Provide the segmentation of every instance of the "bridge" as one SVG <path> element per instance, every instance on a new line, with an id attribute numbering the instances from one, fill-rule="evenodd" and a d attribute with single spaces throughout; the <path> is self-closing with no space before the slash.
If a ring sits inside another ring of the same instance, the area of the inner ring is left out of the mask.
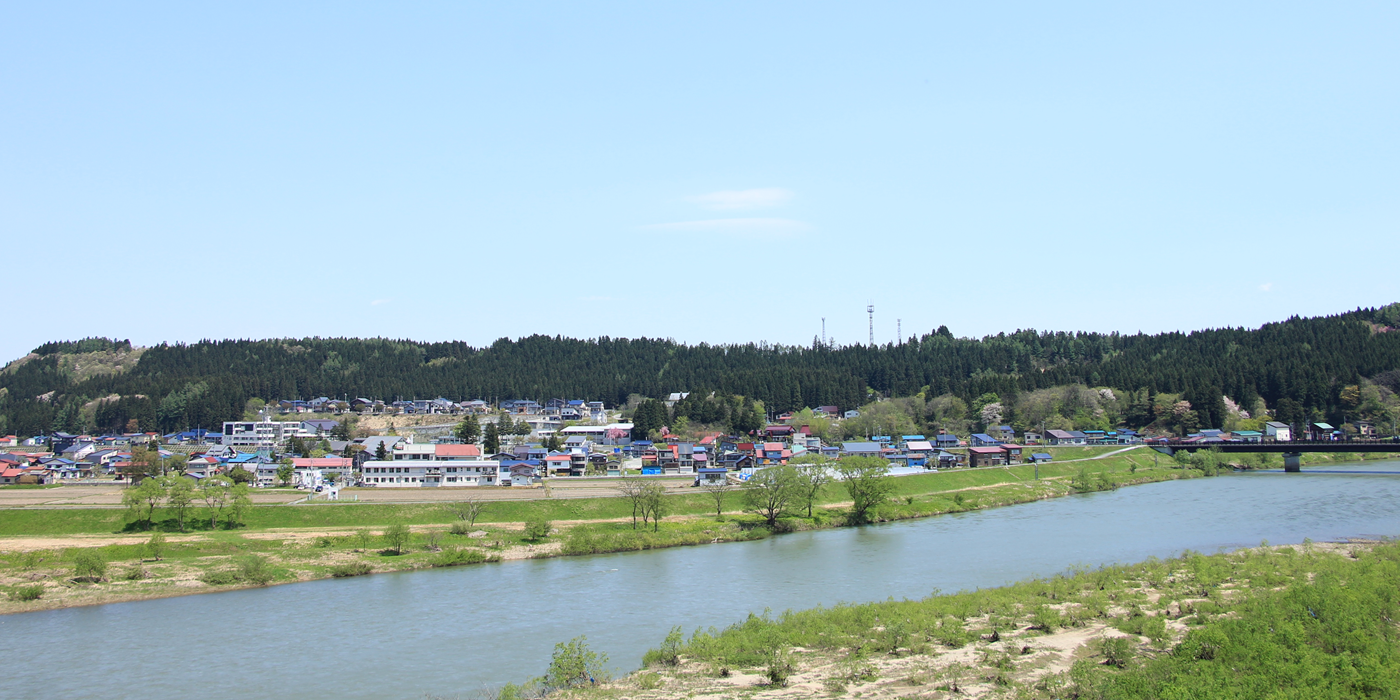
<path id="1" fill-rule="evenodd" d="M 1346 452 L 1400 452 L 1400 437 L 1387 439 L 1319 441 L 1259 442 L 1190 442 L 1173 440 L 1163 443 L 1154 443 L 1150 445 L 1154 450 L 1170 456 L 1179 451 L 1195 452 L 1199 450 L 1216 450 L 1222 453 L 1283 453 L 1285 472 L 1301 472 L 1301 454 L 1323 452 L 1329 453 Z"/>

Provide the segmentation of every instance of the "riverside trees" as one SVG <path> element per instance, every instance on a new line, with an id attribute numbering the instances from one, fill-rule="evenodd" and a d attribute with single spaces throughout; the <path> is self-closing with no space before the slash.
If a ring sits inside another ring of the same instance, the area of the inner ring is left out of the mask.
<path id="1" fill-rule="evenodd" d="M 853 523 L 869 522 L 873 510 L 886 501 L 895 486 L 888 474 L 888 465 L 884 460 L 873 457 L 847 457 L 837 463 L 836 468 L 853 502 L 851 510 L 851 519 Z"/>
<path id="2" fill-rule="evenodd" d="M 801 494 L 800 477 L 794 467 L 787 465 L 780 465 L 756 471 L 745 483 L 743 490 L 744 499 L 747 509 L 762 516 L 770 528 L 776 525 L 778 518 L 786 513 L 790 506 Z"/>

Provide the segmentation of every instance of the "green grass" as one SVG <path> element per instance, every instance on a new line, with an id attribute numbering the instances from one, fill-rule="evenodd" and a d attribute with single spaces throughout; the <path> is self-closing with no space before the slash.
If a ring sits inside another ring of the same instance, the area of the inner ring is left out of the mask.
<path id="1" fill-rule="evenodd" d="M 240 531 L 289 528 L 379 527 L 398 520 L 410 525 L 450 524 L 456 518 L 441 504 L 389 504 L 342 502 L 295 505 L 258 506 L 251 508 Z M 113 508 L 15 509 L 5 510 L 0 522 L 0 536 L 88 534 L 136 531 L 127 523 L 125 511 Z M 483 523 L 521 522 L 534 518 L 556 521 L 593 520 L 631 518 L 631 506 L 619 497 L 489 502 L 478 522 Z M 917 496 L 999 484 L 1034 483 L 1035 466 L 1020 465 L 1006 468 L 960 469 L 895 478 L 894 497 Z M 1140 451 L 1099 460 L 1069 464 L 1048 463 L 1038 467 L 1041 477 L 1070 477 L 1086 466 L 1091 472 L 1125 473 L 1133 465 L 1144 469 L 1153 465 L 1150 453 Z M 713 512 L 713 501 L 708 494 L 698 491 L 669 497 L 671 515 L 702 515 Z M 831 483 L 820 493 L 819 504 L 841 503 L 849 499 L 842 485 Z M 187 515 L 187 530 L 194 532 L 210 532 L 202 509 L 194 506 Z M 158 529 L 171 533 L 178 530 L 170 513 L 158 508 L 155 517 Z M 737 493 L 730 496 L 726 508 L 738 509 L 740 500 Z"/>

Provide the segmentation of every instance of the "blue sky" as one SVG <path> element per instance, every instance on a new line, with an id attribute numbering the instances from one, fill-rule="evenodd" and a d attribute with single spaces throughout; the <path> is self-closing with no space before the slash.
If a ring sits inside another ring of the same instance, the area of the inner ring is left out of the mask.
<path id="1" fill-rule="evenodd" d="M 1258 323 L 1400 301 L 1393 263 L 1400 252 L 1400 6 L 1393 3 L 672 3 L 174 3 L 53 3 L 8 3 L 0 13 L 0 221 L 7 261 L 5 360 L 48 340 L 104 335 L 144 344 L 228 337 L 377 336 L 474 342 L 533 334 L 675 337 L 679 341 L 809 343 L 822 324 L 839 343 L 865 342 L 867 302 L 875 304 L 877 342 L 946 326 L 962 337 L 1023 328 L 1147 332 Z"/>

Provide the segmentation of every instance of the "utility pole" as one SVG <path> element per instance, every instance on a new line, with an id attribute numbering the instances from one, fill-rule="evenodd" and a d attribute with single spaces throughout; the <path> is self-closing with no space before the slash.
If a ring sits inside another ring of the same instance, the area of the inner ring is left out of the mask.
<path id="1" fill-rule="evenodd" d="M 869 317 L 869 346 L 874 347 L 873 324 L 873 314 L 874 308 L 873 304 L 868 304 L 867 309 Z"/>

